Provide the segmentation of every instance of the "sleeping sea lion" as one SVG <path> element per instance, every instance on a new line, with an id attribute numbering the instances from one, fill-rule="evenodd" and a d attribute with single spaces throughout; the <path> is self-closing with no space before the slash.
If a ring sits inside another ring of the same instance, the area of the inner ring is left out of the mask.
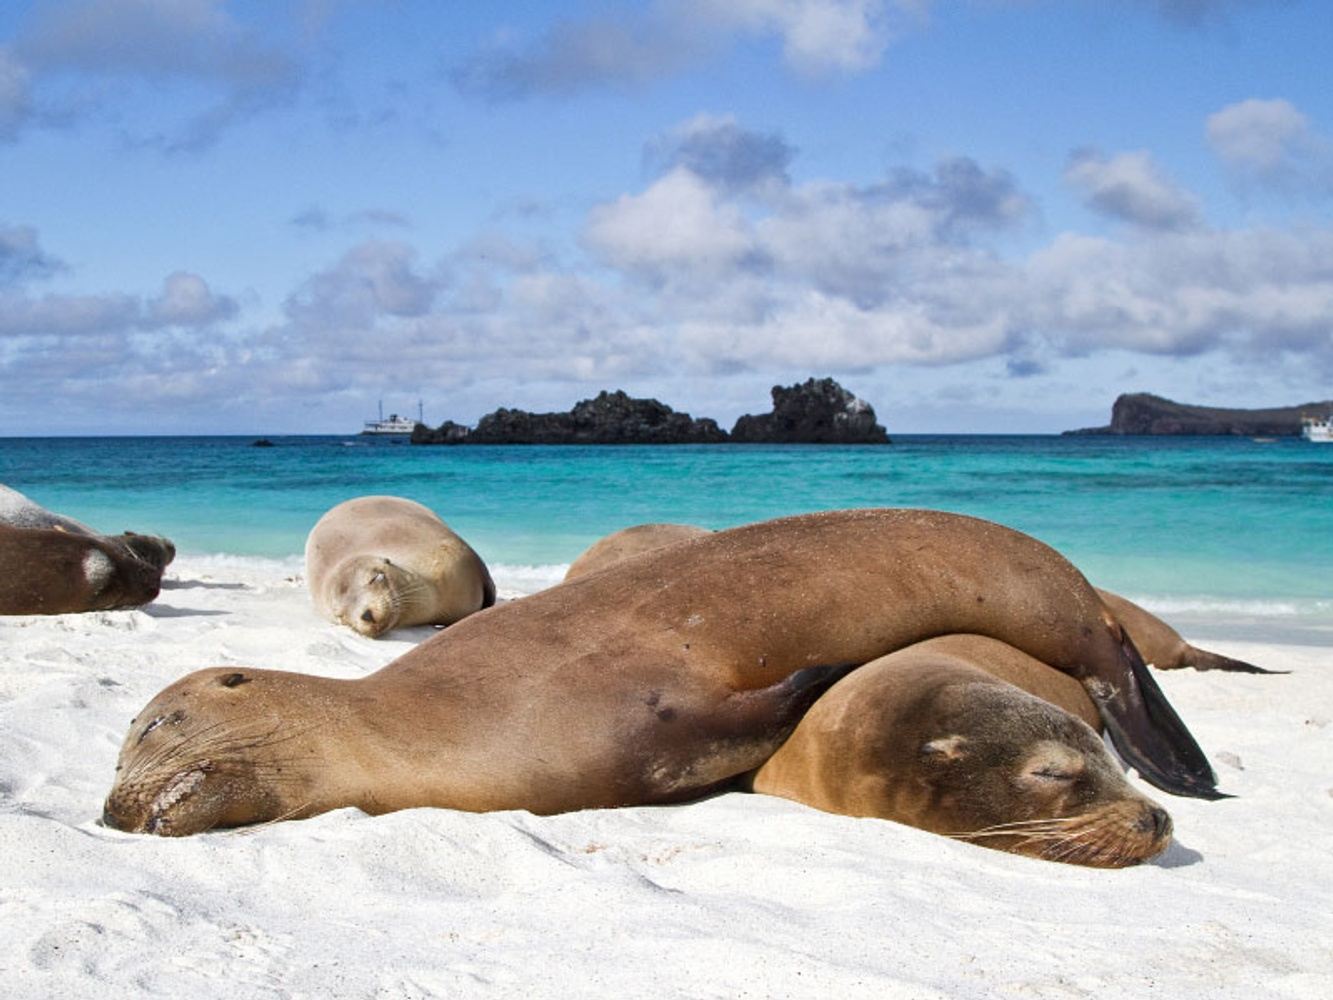
<path id="1" fill-rule="evenodd" d="M 0 523 L 0 615 L 73 613 L 134 607 L 150 602 L 159 594 L 162 569 L 139 558 L 114 538 L 78 534 L 56 528 L 18 528 Z"/>
<path id="2" fill-rule="evenodd" d="M 196 671 L 159 693 L 130 725 L 105 810 L 106 822 L 121 829 L 178 834 L 356 806 L 372 813 L 428 805 L 474 810 L 521 808 L 538 813 L 670 801 L 696 796 L 764 763 L 790 731 L 815 695 L 848 669 L 926 638 L 958 631 L 992 635 L 1082 681 L 1124 755 L 1146 778 L 1173 792 L 1208 798 L 1218 796 L 1207 760 L 1154 683 L 1133 647 L 1079 572 L 1053 550 L 1029 536 L 986 521 L 932 510 L 854 510 L 817 513 L 753 524 L 661 548 L 540 593 L 469 616 L 362 680 L 342 681 L 290 673 L 230 668 Z"/>
<path id="3" fill-rule="evenodd" d="M 100 538 L 124 545 L 130 552 L 161 570 L 171 563 L 176 553 L 174 544 L 165 537 L 141 534 L 128 530 L 119 535 L 104 535 L 74 519 L 48 510 L 18 491 L 0 483 L 0 524 L 23 528 L 51 528 L 75 534 Z"/>
<path id="4" fill-rule="evenodd" d="M 1114 593 L 1098 588 L 1097 592 L 1110 612 L 1129 634 L 1146 663 L 1159 669 L 1173 669 L 1192 667 L 1197 670 L 1214 670 L 1263 674 L 1279 673 L 1261 667 L 1192 646 L 1172 627 L 1137 604 Z"/>
<path id="5" fill-rule="evenodd" d="M 495 603 L 496 590 L 483 560 L 431 510 L 414 501 L 391 496 L 367 496 L 342 502 L 324 514 L 309 533 L 305 549 L 306 580 L 317 610 L 323 616 L 375 639 L 393 628 L 427 624 L 447 625 Z"/>
<path id="6" fill-rule="evenodd" d="M 634 526 L 617 531 L 600 539 L 581 554 L 570 566 L 563 580 L 569 581 L 627 558 L 668 545 L 710 534 L 709 529 L 690 525 L 665 523 L 648 523 Z"/>
<path id="7" fill-rule="evenodd" d="M 947 636 L 908 647 L 865 665 L 834 685 L 814 705 L 781 748 L 752 776 L 752 790 L 789 798 L 829 812 L 887 819 L 986 846 L 1047 859 L 1100 867 L 1121 867 L 1144 861 L 1164 851 L 1173 829 L 1168 813 L 1130 786 L 1092 727 L 1068 711 L 996 675 L 1007 674 L 1084 712 L 1092 707 L 1077 683 L 1002 643 L 979 636 Z"/>

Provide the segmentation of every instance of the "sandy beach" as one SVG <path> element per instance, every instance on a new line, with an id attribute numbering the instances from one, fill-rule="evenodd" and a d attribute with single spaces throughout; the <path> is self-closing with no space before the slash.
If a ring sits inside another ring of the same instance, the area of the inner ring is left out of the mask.
<path id="1" fill-rule="evenodd" d="M 374 671 L 433 632 L 423 627 L 372 642 L 315 617 L 296 562 L 183 557 L 169 569 L 161 598 L 144 609 L 68 616 L 0 618 L 0 954 L 0 995 L 50 997 L 812 997 L 1323 997 L 1333 979 L 1333 651 L 1299 630 L 1235 631 L 1198 617 L 1182 630 L 1197 644 L 1290 673 L 1284 677 L 1166 672 L 1158 680 L 1213 760 L 1228 801 L 1207 802 L 1153 794 L 1175 818 L 1176 840 L 1165 855 L 1141 868 L 1090 870 L 1007 855 L 884 822 L 836 817 L 763 796 L 730 794 L 683 806 L 582 812 L 551 817 L 413 810 L 376 818 L 347 809 L 306 821 L 171 840 L 117 833 L 97 823 L 128 720 L 162 687 L 194 668 L 238 663 L 352 678 Z M 496 573 L 503 597 L 518 597 L 534 583 Z"/>

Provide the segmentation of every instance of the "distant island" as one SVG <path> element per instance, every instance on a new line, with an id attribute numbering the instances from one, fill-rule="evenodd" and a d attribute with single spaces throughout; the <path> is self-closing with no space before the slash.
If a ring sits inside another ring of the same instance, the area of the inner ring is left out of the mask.
<path id="1" fill-rule="evenodd" d="M 619 390 L 580 401 L 569 412 L 537 413 L 503 407 L 482 417 L 474 429 L 448 420 L 436 429 L 417 422 L 410 443 L 428 445 L 512 444 L 707 444 L 730 443 L 891 444 L 885 429 L 877 423 L 873 407 L 829 378 L 811 379 L 798 385 L 772 387 L 773 410 L 766 414 L 740 416 L 730 434 L 710 418 L 694 418 L 654 399 L 636 399 Z"/>
<path id="2" fill-rule="evenodd" d="M 1333 400 L 1270 409 L 1234 409 L 1206 407 L 1180 403 L 1146 392 L 1120 395 L 1113 404 L 1110 425 L 1103 427 L 1065 431 L 1065 435 L 1227 435 L 1273 437 L 1300 436 L 1302 428 L 1302 418 L 1325 417 L 1333 412 Z"/>

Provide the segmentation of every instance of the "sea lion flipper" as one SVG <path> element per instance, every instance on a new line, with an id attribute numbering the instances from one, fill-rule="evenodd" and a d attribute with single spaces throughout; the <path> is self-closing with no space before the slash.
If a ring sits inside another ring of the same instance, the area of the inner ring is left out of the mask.
<path id="1" fill-rule="evenodd" d="M 1109 685 L 1095 681 L 1087 685 L 1090 695 L 1097 706 L 1112 742 L 1126 763 L 1135 768 L 1145 780 L 1164 791 L 1182 796 L 1209 799 L 1230 797 L 1216 790 L 1216 778 L 1205 755 L 1159 688 L 1127 633 L 1122 633 L 1120 662 L 1124 669 L 1122 685 Z"/>
<path id="2" fill-rule="evenodd" d="M 1277 671 L 1265 668 L 1243 661 L 1194 647 L 1190 647 L 1190 664 L 1195 669 L 1201 671 L 1212 670 L 1273 675 L 1291 673 L 1288 671 Z"/>
<path id="3" fill-rule="evenodd" d="M 821 695 L 860 664 L 842 664 L 802 668 L 769 687 L 738 692 L 727 699 L 726 709 L 711 724 L 729 729 L 735 734 L 749 737 L 766 747 L 762 757 L 767 757 L 789 736 L 804 715 Z M 762 758 L 750 766 L 758 766 Z"/>

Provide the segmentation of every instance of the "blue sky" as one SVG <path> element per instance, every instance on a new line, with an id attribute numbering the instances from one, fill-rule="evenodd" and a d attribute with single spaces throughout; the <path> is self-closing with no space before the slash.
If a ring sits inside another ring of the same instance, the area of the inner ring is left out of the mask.
<path id="1" fill-rule="evenodd" d="M 508 4 L 354 0 L 36 0 L 0 5 L 0 434 L 347 432 L 384 407 L 468 423 L 500 405 L 562 410 L 603 388 L 620 388 L 729 425 L 741 413 L 767 411 L 769 386 L 830 374 L 871 402 L 890 431 L 1044 432 L 1104 423 L 1119 392 L 1145 390 L 1208 405 L 1269 406 L 1333 397 L 1333 19 L 1317 0 L 696 0 Z"/>

